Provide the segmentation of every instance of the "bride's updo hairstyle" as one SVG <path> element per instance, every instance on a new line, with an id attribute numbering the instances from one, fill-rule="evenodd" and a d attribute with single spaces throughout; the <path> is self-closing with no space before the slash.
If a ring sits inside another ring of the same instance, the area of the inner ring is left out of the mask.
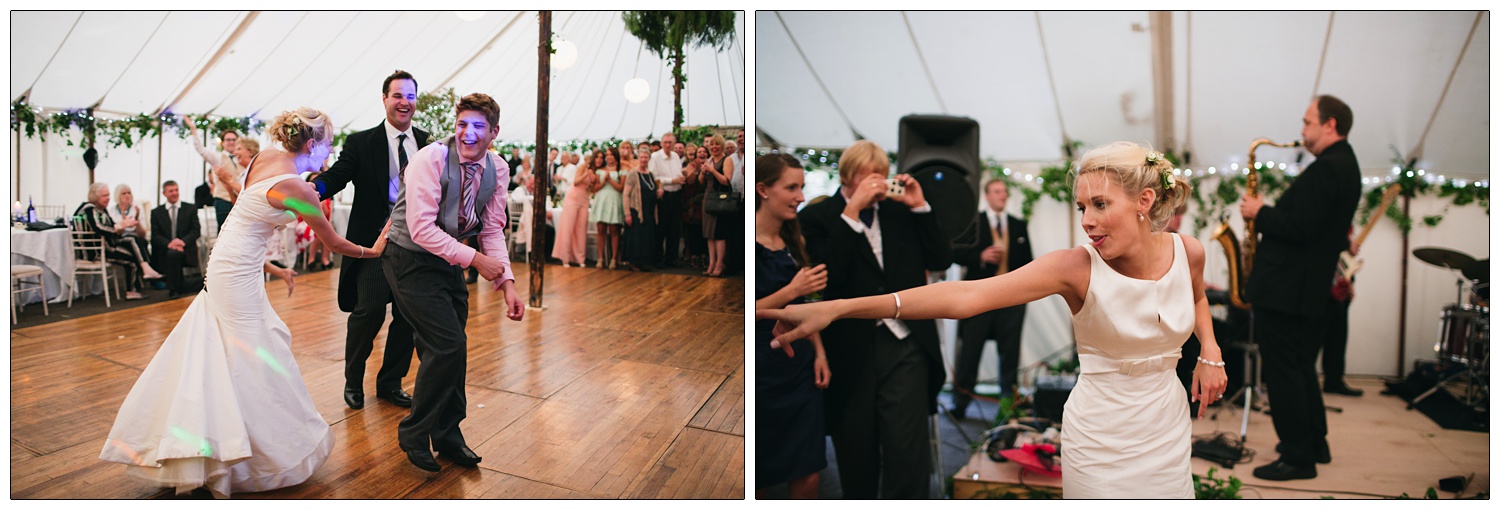
<path id="1" fill-rule="evenodd" d="M 303 152 L 311 143 L 331 143 L 333 135 L 332 124 L 327 115 L 320 111 L 309 107 L 301 107 L 294 110 L 286 111 L 275 117 L 267 127 L 271 140 L 277 143 L 288 152 L 295 153 Z"/>
<path id="2" fill-rule="evenodd" d="M 1156 197 L 1146 215 L 1150 222 L 1151 232 L 1162 231 L 1175 211 L 1184 204 L 1192 189 L 1186 180 L 1173 174 L 1174 167 L 1162 154 L 1135 143 L 1121 141 L 1093 148 L 1086 152 L 1076 166 L 1073 180 L 1076 187 L 1077 178 L 1094 172 L 1107 172 L 1111 181 L 1120 184 L 1126 191 L 1128 196 L 1134 197 L 1146 189 L 1154 189 Z"/>

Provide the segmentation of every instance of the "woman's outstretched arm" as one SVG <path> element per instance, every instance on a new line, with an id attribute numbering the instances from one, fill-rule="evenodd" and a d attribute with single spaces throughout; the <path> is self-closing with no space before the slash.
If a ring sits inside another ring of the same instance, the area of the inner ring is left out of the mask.
<path id="1" fill-rule="evenodd" d="M 967 318 L 986 311 L 1004 308 L 1034 301 L 1053 294 L 1061 294 L 1072 303 L 1079 302 L 1087 287 L 1089 255 L 1081 248 L 1052 252 L 1016 270 L 1002 275 L 975 281 L 949 281 L 900 291 L 896 293 L 789 306 L 781 310 L 756 310 L 757 319 L 774 319 L 779 321 L 771 346 L 789 349 L 790 341 L 806 338 L 823 329 L 834 320 L 894 318 L 904 319 Z"/>

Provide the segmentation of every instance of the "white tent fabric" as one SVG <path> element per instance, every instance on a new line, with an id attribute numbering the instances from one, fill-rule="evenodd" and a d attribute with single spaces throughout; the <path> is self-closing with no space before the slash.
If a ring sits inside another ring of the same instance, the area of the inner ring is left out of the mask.
<path id="1" fill-rule="evenodd" d="M 1450 178 L 1481 180 L 1489 177 L 1489 14 L 1485 12 L 1178 12 L 1170 13 L 1171 73 L 1153 71 L 1153 29 L 1151 12 L 784 12 L 756 12 L 756 128 L 784 147 L 845 148 L 861 136 L 896 151 L 899 118 L 916 112 L 968 116 L 980 122 L 981 154 L 1025 175 L 1062 160 L 1064 136 L 1093 145 L 1121 139 L 1192 152 L 1191 169 L 1245 164 L 1250 141 L 1263 137 L 1282 142 L 1300 139 L 1301 117 L 1314 94 L 1333 94 L 1348 102 L 1356 115 L 1349 138 L 1367 177 L 1390 176 L 1393 146 L 1410 157 L 1427 130 L 1417 167 Z M 1455 299 L 1454 277 L 1401 252 L 1400 231 L 1387 220 L 1376 226 L 1362 252 L 1367 264 L 1358 281 L 1350 315 L 1349 374 L 1403 374 L 1417 358 L 1431 358 L 1442 307 Z M 1488 259 L 1488 217 L 1480 206 L 1449 207 L 1439 227 L 1414 226 L 1408 249 L 1436 245 Z M 1068 307 L 1055 295 L 1030 306 L 1023 341 L 1023 364 L 1067 348 L 1072 339 Z M 1037 255 L 1086 242 L 1066 205 L 1044 198 L 1036 207 L 1030 230 Z M 1158 137 L 1157 76 L 1171 76 L 1171 143 Z M 1228 265 L 1209 231 L 1196 233 L 1211 253 L 1204 279 L 1224 287 Z M 1405 346 L 1397 343 L 1402 258 L 1409 264 Z M 1450 200 L 1425 195 L 1412 201 L 1413 218 L 1443 212 Z M 1261 148 L 1258 160 L 1295 163 L 1295 149 Z M 838 185 L 815 171 L 808 176 L 809 199 Z M 1011 192 L 1010 212 L 1020 211 L 1021 192 Z M 1229 223 L 1244 236 L 1237 213 Z M 950 322 L 948 351 L 956 328 Z M 1398 350 L 1406 364 L 1398 369 Z"/>
<path id="2" fill-rule="evenodd" d="M 14 12 L 11 45 L 28 51 L 12 53 L 11 98 L 31 90 L 30 103 L 43 108 L 84 108 L 102 100 L 99 111 L 133 114 L 159 111 L 268 119 L 278 112 L 306 104 L 324 110 L 345 129 L 365 129 L 384 117 L 378 96 L 380 80 L 397 68 L 414 73 L 423 91 L 452 87 L 460 94 L 485 91 L 502 104 L 501 140 L 527 140 L 535 137 L 537 50 L 537 24 L 535 11 L 490 12 L 475 21 L 465 21 L 451 12 L 190 12 L 180 11 L 126 12 Z M 672 118 L 670 67 L 661 59 L 640 50 L 642 44 L 625 29 L 619 11 L 554 11 L 554 33 L 578 47 L 579 61 L 567 70 L 553 69 L 550 132 L 553 140 L 639 138 L 669 130 Z M 734 44 L 729 49 L 699 48 L 687 52 L 688 87 L 684 94 L 685 124 L 744 124 L 744 24 L 740 15 Z M 622 92 L 625 82 L 637 76 L 649 81 L 652 95 L 641 105 L 628 104 Z M 204 69 L 220 49 L 224 56 Z"/>
<path id="3" fill-rule="evenodd" d="M 487 12 L 470 22 L 451 12 L 152 11 L 142 12 L 49 11 L 11 13 L 11 99 L 29 93 L 28 103 L 50 111 L 97 106 L 99 117 L 164 112 L 270 119 L 282 111 L 304 105 L 324 110 L 343 129 L 357 131 L 378 125 L 384 114 L 379 91 L 382 80 L 397 68 L 412 72 L 424 92 L 452 87 L 458 95 L 484 91 L 501 105 L 500 140 L 527 144 L 536 141 L 538 26 L 536 11 Z M 671 129 L 673 113 L 671 65 L 646 50 L 625 28 L 619 11 L 554 11 L 552 25 L 556 38 L 574 43 L 579 58 L 569 69 L 551 68 L 549 136 L 551 141 L 654 138 Z M 688 49 L 683 97 L 684 126 L 745 124 L 745 23 L 740 12 L 733 44 L 725 50 L 708 47 Z M 19 171 L 11 171 L 12 196 L 73 208 L 84 199 L 88 175 L 79 150 L 50 135 L 47 140 L 21 139 Z M 138 201 L 157 201 L 157 140 L 149 139 L 134 148 L 98 146 L 102 157 L 95 174 L 98 181 L 132 186 Z M 161 143 L 161 180 L 176 179 L 190 189 L 202 182 L 202 163 L 187 141 L 169 133 Z M 624 83 L 637 76 L 649 82 L 651 95 L 641 104 L 628 103 L 623 93 Z"/>
<path id="4" fill-rule="evenodd" d="M 847 147 L 858 134 L 894 151 L 899 117 L 913 113 L 940 113 L 972 117 L 981 123 L 981 156 L 1004 162 L 1060 160 L 1063 135 L 1093 144 L 1122 139 L 1166 145 L 1155 137 L 1151 28 L 1147 12 L 758 12 L 757 17 L 757 127 L 784 144 L 803 147 Z M 1436 111 L 1420 164 L 1450 177 L 1485 178 L 1488 172 L 1489 15 L 1483 15 L 1473 40 L 1461 54 L 1477 13 L 1473 12 L 1307 12 L 1176 12 L 1171 15 L 1175 146 L 1192 150 L 1194 166 L 1243 164 L 1249 142 L 1261 136 L 1284 142 L 1299 137 L 1301 114 L 1315 93 L 1339 95 L 1356 113 L 1351 134 L 1368 176 L 1390 171 L 1391 146 L 1410 154 Z M 1456 64 L 1458 71 L 1440 109 L 1437 102 Z M 1268 150 L 1260 158 L 1285 159 L 1290 150 Z M 819 89 L 818 78 L 828 87 L 828 96 Z"/>

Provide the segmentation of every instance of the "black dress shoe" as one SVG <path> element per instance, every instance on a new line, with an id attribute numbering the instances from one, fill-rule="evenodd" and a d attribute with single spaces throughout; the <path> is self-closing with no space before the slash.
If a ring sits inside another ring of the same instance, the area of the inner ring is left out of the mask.
<path id="1" fill-rule="evenodd" d="M 1331 452 L 1326 446 L 1321 448 L 1315 460 L 1318 464 L 1327 464 L 1331 463 Z M 1285 453 L 1282 443 L 1277 443 L 1275 449 L 1277 453 Z"/>
<path id="2" fill-rule="evenodd" d="M 441 467 L 436 461 L 431 452 L 424 449 L 422 450 L 410 450 L 405 452 L 410 463 L 421 469 L 431 472 L 435 472 L 440 471 Z"/>
<path id="3" fill-rule="evenodd" d="M 482 458 L 476 454 L 467 446 L 459 446 L 457 449 L 451 449 L 439 450 L 440 455 L 458 465 L 469 467 L 477 466 L 480 462 Z"/>
<path id="4" fill-rule="evenodd" d="M 1356 397 L 1362 396 L 1365 392 L 1361 389 L 1355 389 L 1343 384 L 1325 384 L 1323 391 L 1324 393 L 1337 394 Z"/>
<path id="5" fill-rule="evenodd" d="M 1261 479 L 1275 481 L 1282 481 L 1302 479 L 1311 479 L 1317 477 L 1316 467 L 1312 465 L 1306 466 L 1294 466 L 1278 460 L 1270 464 L 1256 468 L 1252 471 L 1254 476 Z"/>
<path id="6" fill-rule="evenodd" d="M 364 402 L 364 396 L 362 390 L 355 390 L 346 387 L 344 394 L 344 399 L 347 405 L 352 409 L 362 409 Z"/>
<path id="7" fill-rule="evenodd" d="M 407 408 L 411 407 L 412 403 L 411 395 L 398 388 L 398 389 L 386 391 L 377 391 L 376 397 L 386 400 L 399 407 Z"/>

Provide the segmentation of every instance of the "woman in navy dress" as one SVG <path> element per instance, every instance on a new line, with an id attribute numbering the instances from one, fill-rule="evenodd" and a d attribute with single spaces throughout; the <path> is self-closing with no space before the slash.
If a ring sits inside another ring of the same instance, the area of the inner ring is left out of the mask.
<path id="1" fill-rule="evenodd" d="M 770 348 L 774 320 L 756 321 L 756 430 L 781 430 L 786 434 L 776 441 L 757 441 L 755 484 L 758 498 L 765 497 L 767 488 L 787 482 L 791 498 L 816 499 L 820 472 L 826 465 L 822 395 L 831 377 L 820 338 L 814 334 L 808 342 L 793 342 L 794 355 L 789 356 L 787 350 Z M 819 292 L 826 286 L 827 276 L 824 265 L 806 268 L 807 257 L 797 218 L 797 208 L 803 201 L 804 172 L 795 158 L 782 154 L 773 154 L 757 158 L 756 207 L 756 309 L 778 309 L 790 304 L 802 303 L 806 295 Z"/>

